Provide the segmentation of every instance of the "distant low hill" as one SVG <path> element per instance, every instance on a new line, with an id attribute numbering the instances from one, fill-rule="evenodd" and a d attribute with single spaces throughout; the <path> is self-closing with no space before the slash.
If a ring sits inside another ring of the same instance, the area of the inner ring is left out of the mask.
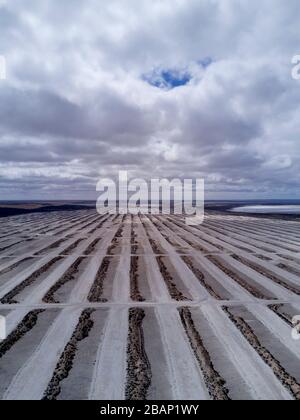
<path id="1" fill-rule="evenodd" d="M 95 206 L 95 204 L 91 202 L 54 202 L 5 202 L 0 202 L 0 218 L 18 215 L 33 213 L 41 213 L 59 211 L 69 211 L 89 209 Z"/>

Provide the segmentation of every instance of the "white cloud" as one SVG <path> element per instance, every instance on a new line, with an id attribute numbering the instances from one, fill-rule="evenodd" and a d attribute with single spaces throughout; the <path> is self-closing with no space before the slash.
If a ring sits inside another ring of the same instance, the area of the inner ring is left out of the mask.
<path id="1" fill-rule="evenodd" d="M 0 8 L 0 54 L 6 56 L 9 78 L 0 82 L 0 190 L 3 198 L 22 196 L 25 184 L 36 198 L 45 189 L 54 195 L 64 188 L 67 199 L 68 189 L 75 188 L 90 198 L 99 173 L 112 176 L 120 169 L 130 169 L 138 176 L 150 177 L 153 173 L 164 176 L 205 176 L 212 191 L 265 191 L 274 196 L 281 194 L 299 195 L 298 182 L 300 152 L 299 137 L 300 83 L 291 78 L 291 57 L 298 53 L 298 20 L 300 5 L 298 1 L 264 0 L 243 3 L 237 0 L 189 0 L 112 0 L 101 4 L 96 0 L 62 2 L 58 0 L 14 0 Z M 163 70 L 187 72 L 193 77 L 186 85 L 168 91 L 152 86 L 143 79 L 143 75 Z M 212 58 L 212 63 L 206 68 L 196 63 Z"/>

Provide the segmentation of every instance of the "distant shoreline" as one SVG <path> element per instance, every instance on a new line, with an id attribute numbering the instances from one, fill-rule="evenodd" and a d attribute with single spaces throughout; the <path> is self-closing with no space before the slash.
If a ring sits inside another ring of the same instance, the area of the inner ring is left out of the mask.
<path id="1" fill-rule="evenodd" d="M 87 210 L 93 208 L 95 208 L 96 202 L 91 200 L 87 201 L 67 201 L 40 201 L 36 200 L 28 201 L 12 201 L 0 201 L 0 218 L 36 213 L 58 212 L 65 211 Z M 262 218 L 268 218 L 286 220 L 291 220 L 300 219 L 300 214 L 274 213 L 263 213 L 255 212 L 251 213 L 240 211 L 232 212 L 232 209 L 245 206 L 266 205 L 300 205 L 300 200 L 246 200 L 241 201 L 219 200 L 208 200 L 205 204 L 205 211 L 217 214 L 230 216 L 234 215 L 238 216 Z"/>
<path id="2" fill-rule="evenodd" d="M 227 203 L 214 203 L 216 204 L 210 203 L 205 206 L 205 210 L 212 212 L 216 214 L 231 216 L 239 216 L 257 218 L 284 220 L 300 220 L 300 214 L 290 213 L 269 212 L 269 213 L 254 212 L 234 211 L 233 213 L 232 209 L 241 207 L 246 206 L 245 202 L 241 203 L 241 202 L 230 203 L 226 202 Z M 252 203 L 253 207 L 258 202 Z M 265 205 L 269 205 L 270 203 L 264 203 Z M 281 204 L 282 205 L 286 205 L 286 202 Z M 249 206 L 249 201 L 246 205 Z M 259 204 L 263 205 L 262 203 Z"/>

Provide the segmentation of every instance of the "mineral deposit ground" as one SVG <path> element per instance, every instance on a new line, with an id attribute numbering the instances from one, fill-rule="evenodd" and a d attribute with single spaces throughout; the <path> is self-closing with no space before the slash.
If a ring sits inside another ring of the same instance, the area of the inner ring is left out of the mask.
<path id="1" fill-rule="evenodd" d="M 128 399 L 135 400 L 173 399 L 220 400 L 260 399 L 279 400 L 300 399 L 300 342 L 292 337 L 293 317 L 300 314 L 300 225 L 298 220 L 274 220 L 269 218 L 207 212 L 204 225 L 189 227 L 181 216 L 153 215 L 98 215 L 94 209 L 27 214 L 0 219 L 0 313 L 6 320 L 7 338 L 0 342 L 0 398 L 4 400 L 79 399 L 102 400 Z"/>

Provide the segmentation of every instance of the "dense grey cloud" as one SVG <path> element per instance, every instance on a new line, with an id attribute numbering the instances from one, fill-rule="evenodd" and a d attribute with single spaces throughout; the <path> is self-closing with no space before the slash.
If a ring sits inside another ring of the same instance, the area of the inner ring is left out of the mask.
<path id="1" fill-rule="evenodd" d="M 300 83 L 291 78 L 291 57 L 300 52 L 298 32 L 299 0 L 265 0 L 246 2 L 235 0 L 152 0 L 112 0 L 108 2 L 69 0 L 65 2 L 57 0 L 24 0 L 0 1 L 0 53 L 7 59 L 7 79 L 0 82 L 0 199 L 47 198 L 94 198 L 97 179 L 101 176 L 115 176 L 117 171 L 127 169 L 133 176 L 206 177 L 208 198 L 299 197 L 300 149 L 299 143 L 300 129 Z"/>

